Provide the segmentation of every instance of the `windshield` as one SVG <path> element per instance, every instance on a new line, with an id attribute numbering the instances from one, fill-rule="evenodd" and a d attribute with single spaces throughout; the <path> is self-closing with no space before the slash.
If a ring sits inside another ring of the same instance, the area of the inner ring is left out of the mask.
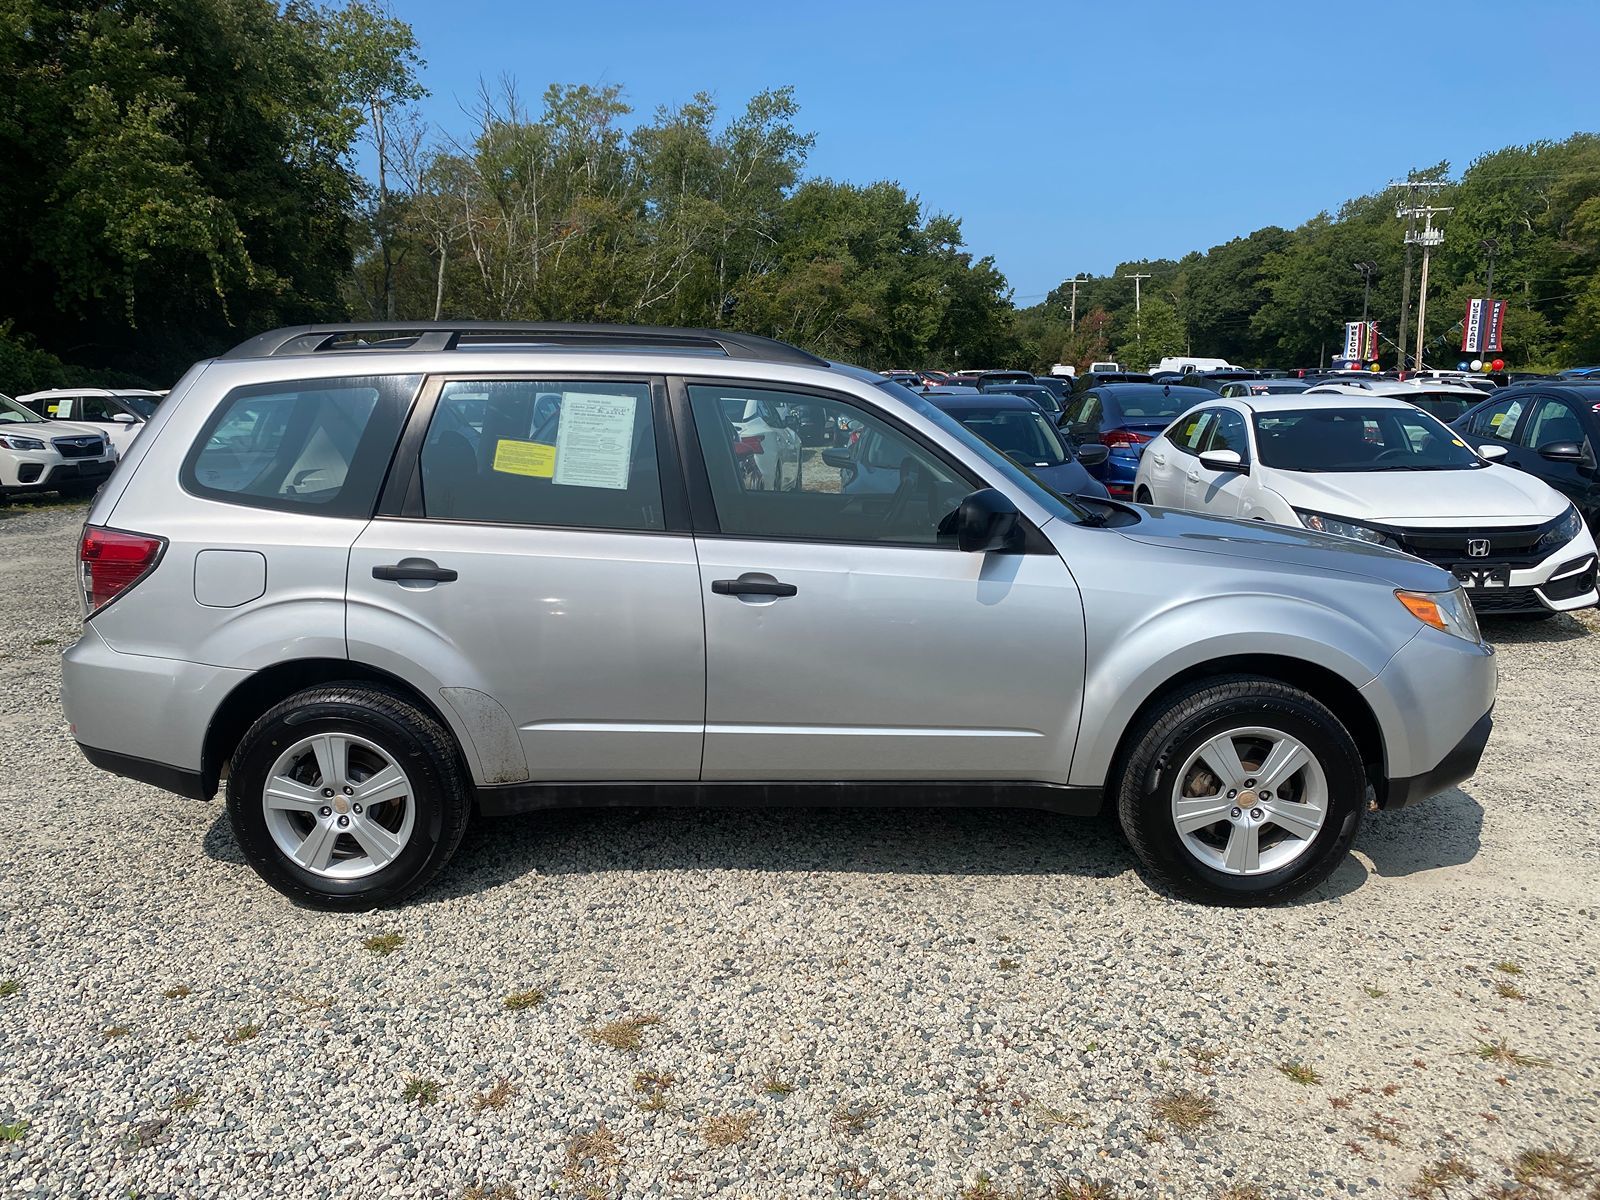
<path id="1" fill-rule="evenodd" d="M 1010 394 L 1020 396 L 1043 406 L 1051 412 L 1060 413 L 1062 406 L 1060 400 L 1051 390 L 1041 385 L 1029 384 L 1000 383 L 986 386 L 983 390 L 990 393 Z"/>
<path id="2" fill-rule="evenodd" d="M 1458 393 L 1433 391 L 1397 397 L 1406 400 L 1443 422 L 1452 422 L 1475 404 L 1481 402 L 1481 395 L 1464 396 Z"/>
<path id="3" fill-rule="evenodd" d="M 120 401 L 145 421 L 154 416 L 159 401 L 159 397 L 135 396 L 119 397 Z"/>
<path id="4" fill-rule="evenodd" d="M 1021 409 L 969 408 L 945 410 L 969 429 L 1025 467 L 1037 468 L 1058 466 L 1069 460 L 1069 454 L 1063 442 L 1043 413 Z"/>
<path id="5" fill-rule="evenodd" d="M 43 423 L 41 417 L 7 396 L 0 394 L 0 423 Z"/>
<path id="6" fill-rule="evenodd" d="M 1266 465 L 1285 470 L 1342 473 L 1473 469 L 1487 465 L 1450 430 L 1419 409 L 1383 408 L 1327 408 L 1257 413 L 1254 419 L 1259 458 Z"/>
<path id="7" fill-rule="evenodd" d="M 886 380 L 879 387 L 963 443 L 998 476 L 1019 489 L 1044 510 L 1062 519 L 1075 523 L 1093 523 L 1099 516 L 1076 502 L 1056 493 L 1011 458 L 971 431 L 957 419 L 903 386 Z"/>

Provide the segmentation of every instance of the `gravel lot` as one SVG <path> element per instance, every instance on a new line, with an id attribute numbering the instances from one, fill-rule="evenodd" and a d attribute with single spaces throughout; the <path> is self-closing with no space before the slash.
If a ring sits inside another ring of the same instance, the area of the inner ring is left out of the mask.
<path id="1" fill-rule="evenodd" d="M 59 655 L 79 625 L 70 556 L 83 507 L 0 509 L 0 604 L 9 615 L 0 669 L 0 1196 L 795 1197 L 1401 1196 L 1442 1159 L 1477 1173 L 1412 1196 L 1595 1196 L 1578 1160 L 1600 1155 L 1600 808 L 1596 804 L 1600 620 L 1489 626 L 1502 651 L 1499 724 L 1477 779 L 1422 806 L 1368 821 L 1353 859 L 1307 902 L 1271 911 L 1210 911 L 1154 896 L 1136 878 L 1130 853 L 1098 822 L 1007 812 L 576 813 L 478 824 L 441 881 L 404 909 L 346 918 L 293 909 L 243 865 L 219 804 L 202 805 L 96 772 L 76 752 L 58 705 Z"/>

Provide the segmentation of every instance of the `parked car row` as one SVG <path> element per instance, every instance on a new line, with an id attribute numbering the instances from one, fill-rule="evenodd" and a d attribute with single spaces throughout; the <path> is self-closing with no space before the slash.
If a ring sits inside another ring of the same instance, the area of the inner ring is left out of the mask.
<path id="1" fill-rule="evenodd" d="M 13 399 L 0 394 L 0 503 L 14 495 L 51 492 L 67 495 L 88 494 L 101 484 L 153 414 L 166 393 L 146 390 L 83 388 L 33 392 Z"/>

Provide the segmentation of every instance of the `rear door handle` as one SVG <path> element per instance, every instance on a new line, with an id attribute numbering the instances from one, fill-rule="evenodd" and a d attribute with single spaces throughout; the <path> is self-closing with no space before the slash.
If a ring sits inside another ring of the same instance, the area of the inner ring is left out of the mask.
<path id="1" fill-rule="evenodd" d="M 711 584 L 713 593 L 721 595 L 744 596 L 792 597 L 796 595 L 798 590 L 795 585 L 768 579 L 742 578 L 715 580 Z"/>
<path id="2" fill-rule="evenodd" d="M 374 579 L 402 582 L 416 581 L 435 582 L 452 582 L 458 580 L 458 573 L 453 569 L 440 567 L 434 562 L 424 559 L 408 558 L 397 564 L 374 566 L 371 573 Z"/>

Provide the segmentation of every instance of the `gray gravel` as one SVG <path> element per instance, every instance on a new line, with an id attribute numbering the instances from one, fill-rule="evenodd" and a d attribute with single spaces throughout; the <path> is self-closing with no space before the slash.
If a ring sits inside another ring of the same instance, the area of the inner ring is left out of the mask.
<path id="1" fill-rule="evenodd" d="M 70 554 L 82 507 L 0 510 L 0 829 L 0 1049 L 0 1193 L 8 1197 L 639 1196 L 1046 1196 L 1061 1179 L 1105 1180 L 1114 1196 L 1291 1195 L 1401 1195 L 1427 1164 L 1457 1156 L 1480 1176 L 1450 1197 L 1487 1195 L 1519 1152 L 1546 1147 L 1600 1154 L 1599 808 L 1596 799 L 1600 621 L 1490 626 L 1503 654 L 1499 725 L 1477 779 L 1418 808 L 1369 820 L 1351 860 L 1309 902 L 1266 912 L 1213 911 L 1159 898 L 1138 882 L 1129 852 L 1098 822 L 1007 812 L 576 813 L 478 824 L 440 882 L 402 910 L 346 918 L 293 909 L 243 865 L 222 811 L 96 772 L 75 751 L 60 711 L 58 656 L 78 626 Z M 1181 1091 L 1210 1100 L 1215 1115 L 1187 1132 L 1157 1114 L 1152 1103 Z M 636 1052 L 603 1045 L 586 1031 L 641 1015 Z M 432 1103 L 404 1098 L 414 1077 L 437 1089 Z M 504 997 L 533 988 L 545 998 L 513 1012 Z M 404 941 L 385 956 L 362 943 L 390 932 Z M 1316 1073 L 1298 1083 L 1278 1069 L 1295 1062 Z M 476 1102 L 504 1078 L 497 1105 Z"/>

